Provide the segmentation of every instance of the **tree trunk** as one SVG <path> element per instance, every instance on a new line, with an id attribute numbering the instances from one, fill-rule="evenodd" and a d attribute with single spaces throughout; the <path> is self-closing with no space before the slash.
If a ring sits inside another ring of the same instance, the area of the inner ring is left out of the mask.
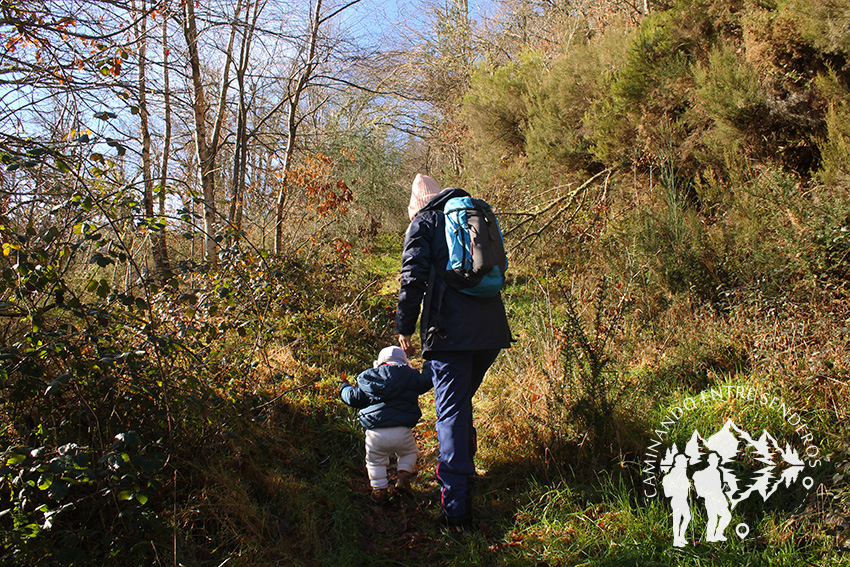
<path id="1" fill-rule="evenodd" d="M 163 75 L 164 130 L 164 134 L 160 174 L 159 215 L 165 215 L 165 211 L 168 177 L 168 170 L 170 155 L 170 149 L 172 133 L 171 105 L 169 64 L 168 31 L 168 24 L 169 18 L 164 14 L 162 21 Z"/>
<path id="2" fill-rule="evenodd" d="M 199 164 L 202 189 L 203 193 L 203 220 L 205 260 L 214 265 L 217 259 L 215 236 L 215 153 L 214 148 L 208 145 L 206 124 L 207 104 L 205 97 L 198 44 L 198 34 L 193 0 L 183 1 L 183 30 L 188 49 L 193 91 L 192 105 L 194 114 L 196 151 Z"/>
<path id="3" fill-rule="evenodd" d="M 139 93 L 139 112 L 142 142 L 143 194 L 143 202 L 146 220 L 149 226 L 151 241 L 151 248 L 155 271 L 161 283 L 167 282 L 172 276 L 168 260 L 164 227 L 160 229 L 150 230 L 155 218 L 154 205 L 154 183 L 151 162 L 151 141 L 147 100 L 146 68 L 147 28 L 146 1 L 142 0 L 141 7 L 142 16 L 133 27 L 139 47 L 138 83 Z"/>
<path id="4" fill-rule="evenodd" d="M 162 20 L 163 75 L 164 99 L 164 117 L 165 127 L 160 168 L 160 182 L 158 214 L 164 218 L 166 213 L 167 179 L 172 131 L 170 90 L 168 62 L 169 52 L 167 39 L 168 21 L 167 15 L 163 15 Z M 169 278 L 173 275 L 168 254 L 167 243 L 167 234 L 164 230 L 154 245 L 159 248 L 159 254 Z"/>
<path id="5" fill-rule="evenodd" d="M 232 184 L 231 202 L 228 217 L 228 221 L 232 229 L 241 230 L 242 226 L 242 209 L 245 193 L 245 184 L 248 161 L 248 147 L 249 139 L 247 125 L 247 111 L 245 77 L 250 58 L 251 45 L 255 28 L 260 14 L 265 5 L 264 1 L 257 1 L 254 5 L 253 17 L 250 17 L 251 11 L 246 9 L 245 25 L 240 50 L 239 64 L 237 68 L 237 80 L 239 91 L 239 102 L 237 116 L 237 127 Z"/>
<path id="6" fill-rule="evenodd" d="M 288 187 L 288 178 L 295 146 L 295 138 L 297 133 L 299 122 L 297 118 L 297 111 L 300 99 L 311 79 L 316 65 L 315 57 L 319 28 L 322 21 L 320 16 L 322 0 L 317 0 L 314 14 L 311 20 L 311 27 L 304 67 L 293 91 L 289 93 L 289 109 L 287 119 L 287 139 L 283 165 L 283 171 L 276 206 L 275 239 L 275 254 L 281 254 L 283 250 L 283 219 L 285 196 Z"/>
<path id="7" fill-rule="evenodd" d="M 204 203 L 203 215 L 205 246 L 205 260 L 214 265 L 217 260 L 216 226 L 215 183 L 216 169 L 215 165 L 224 121 L 232 55 L 239 15 L 242 7 L 242 0 L 237 0 L 234 12 L 219 96 L 216 115 L 211 138 L 207 138 L 206 120 L 208 107 L 205 97 L 198 45 L 198 33 L 193 0 L 182 2 L 184 15 L 183 28 L 188 48 L 194 97 L 192 103 L 195 122 L 195 139 L 200 169 Z"/>

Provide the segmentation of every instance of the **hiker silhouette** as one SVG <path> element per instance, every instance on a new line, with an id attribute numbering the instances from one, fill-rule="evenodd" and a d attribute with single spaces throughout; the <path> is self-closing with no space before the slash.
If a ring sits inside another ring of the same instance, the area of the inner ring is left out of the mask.
<path id="1" fill-rule="evenodd" d="M 703 499 L 707 515 L 706 541 L 711 542 L 726 541 L 726 537 L 723 535 L 732 518 L 727 497 L 723 489 L 724 481 L 724 474 L 719 465 L 719 456 L 715 453 L 710 453 L 708 459 L 708 466 L 704 469 L 698 471 L 693 474 L 693 483 L 697 495 Z"/>
<path id="2" fill-rule="evenodd" d="M 689 502 L 690 481 L 687 474 L 688 457 L 682 454 L 677 454 L 674 466 L 664 478 L 662 484 L 665 496 L 670 499 L 673 512 L 673 521 L 674 547 L 683 547 L 688 544 L 685 536 L 688 525 L 692 517 Z"/>

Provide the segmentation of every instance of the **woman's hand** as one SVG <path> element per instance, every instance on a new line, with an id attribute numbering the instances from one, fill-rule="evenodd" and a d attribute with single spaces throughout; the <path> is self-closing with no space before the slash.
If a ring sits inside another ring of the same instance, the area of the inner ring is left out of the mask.
<path id="1" fill-rule="evenodd" d="M 399 341 L 399 345 L 404 351 L 408 355 L 414 354 L 416 350 L 413 344 L 411 335 L 399 335 L 398 339 Z"/>

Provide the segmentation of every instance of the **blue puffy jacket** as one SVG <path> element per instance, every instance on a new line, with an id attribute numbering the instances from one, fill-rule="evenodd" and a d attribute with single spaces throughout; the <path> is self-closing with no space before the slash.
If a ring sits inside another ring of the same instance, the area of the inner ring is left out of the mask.
<path id="1" fill-rule="evenodd" d="M 430 377 L 422 375 L 418 370 L 406 365 L 383 365 L 363 372 L 357 377 L 357 387 L 345 383 L 340 386 L 340 395 L 344 403 L 355 408 L 360 408 L 359 415 L 361 425 L 366 429 L 373 429 L 402 426 L 413 428 L 421 417 L 418 401 L 419 396 L 432 388 Z"/>
<path id="2" fill-rule="evenodd" d="M 396 315 L 396 332 L 401 335 L 413 335 L 424 297 L 427 308 L 423 314 L 420 331 L 425 359 L 433 351 L 469 351 L 508 348 L 512 338 L 501 296 L 482 298 L 467 295 L 445 285 L 444 277 L 448 258 L 448 248 L 445 236 L 445 217 L 442 211 L 447 200 L 470 195 L 461 189 L 452 188 L 444 190 L 433 198 L 414 217 L 407 230 L 402 259 L 401 282 Z M 428 289 L 429 280 L 433 282 L 433 289 Z M 433 281 L 431 275 L 432 265 L 435 269 Z M 427 333 L 431 327 L 435 331 Z"/>

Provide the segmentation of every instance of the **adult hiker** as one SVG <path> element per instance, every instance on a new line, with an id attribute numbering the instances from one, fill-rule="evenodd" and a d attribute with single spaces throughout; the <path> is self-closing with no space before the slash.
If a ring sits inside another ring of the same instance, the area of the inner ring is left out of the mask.
<path id="1" fill-rule="evenodd" d="M 469 478 L 476 473 L 473 461 L 476 450 L 476 436 L 473 421 L 472 397 L 479 387 L 487 370 L 495 360 L 500 350 L 510 346 L 511 334 L 501 297 L 498 291 L 493 297 L 474 297 L 447 285 L 445 276 L 449 254 L 445 230 L 444 205 L 454 197 L 469 197 L 468 192 L 455 188 L 441 190 L 432 178 L 417 173 L 413 183 L 408 211 L 411 221 L 405 237 L 396 319 L 396 330 L 399 336 L 399 345 L 409 354 L 415 352 L 412 338 L 421 309 L 420 334 L 424 359 L 423 374 L 430 374 L 435 388 L 436 424 L 439 446 L 439 455 L 436 476 L 441 485 L 441 522 L 447 527 L 458 530 L 472 526 Z"/>

